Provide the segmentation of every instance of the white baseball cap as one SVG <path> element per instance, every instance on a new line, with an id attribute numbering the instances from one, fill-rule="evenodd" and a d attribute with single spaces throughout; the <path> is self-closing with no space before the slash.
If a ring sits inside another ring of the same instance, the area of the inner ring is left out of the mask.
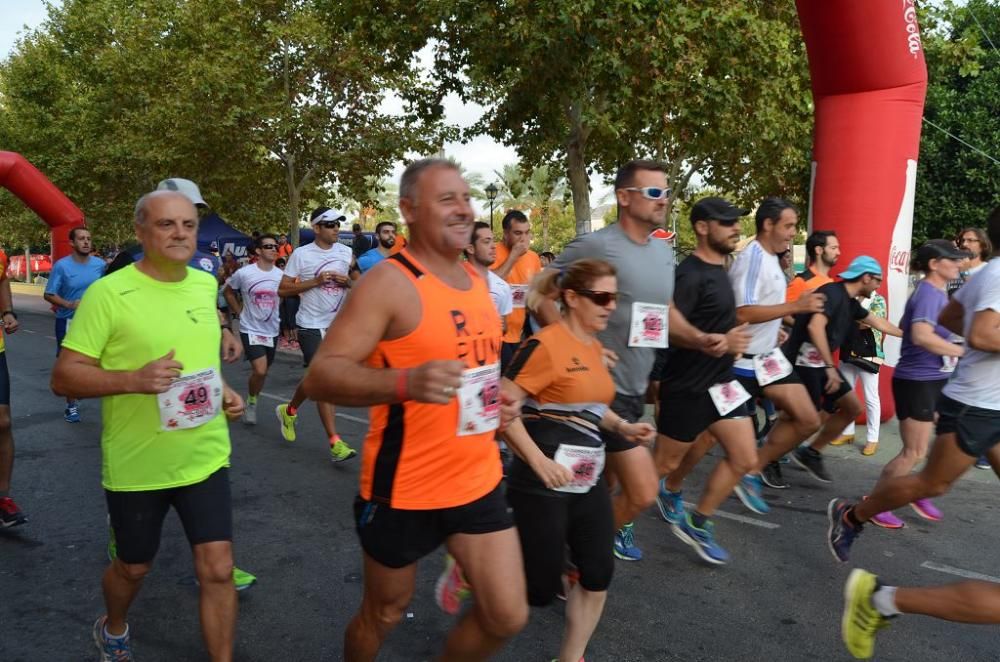
<path id="1" fill-rule="evenodd" d="M 199 188 L 193 181 L 181 178 L 171 178 L 160 181 L 156 190 L 167 190 L 179 192 L 186 196 L 194 205 L 198 206 L 209 207 L 201 195 Z"/>

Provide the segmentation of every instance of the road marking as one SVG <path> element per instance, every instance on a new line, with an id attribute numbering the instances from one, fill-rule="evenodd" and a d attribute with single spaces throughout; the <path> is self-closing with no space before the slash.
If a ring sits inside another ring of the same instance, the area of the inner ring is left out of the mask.
<path id="1" fill-rule="evenodd" d="M 357 423 L 367 426 L 369 424 L 369 420 L 336 411 L 335 416 Z M 276 401 L 280 403 L 285 403 L 290 401 L 291 397 L 284 397 L 268 393 L 262 391 L 259 395 Z"/>
<path id="2" fill-rule="evenodd" d="M 979 580 L 996 583 L 1000 583 L 1000 578 L 983 574 L 930 561 L 925 561 L 920 567 L 968 579 Z"/>
<path id="3" fill-rule="evenodd" d="M 780 524 L 756 519 L 741 515 L 725 512 L 726 511 L 717 510 L 714 516 L 766 529 L 772 530 L 780 528 Z M 684 502 L 685 506 L 690 509 L 694 509 L 696 504 Z"/>

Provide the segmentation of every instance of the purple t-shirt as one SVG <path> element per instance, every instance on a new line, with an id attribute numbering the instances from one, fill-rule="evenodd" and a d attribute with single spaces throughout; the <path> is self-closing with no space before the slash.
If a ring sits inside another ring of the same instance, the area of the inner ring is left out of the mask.
<path id="1" fill-rule="evenodd" d="M 925 281 L 920 281 L 913 294 L 907 302 L 899 325 L 903 332 L 900 357 L 893 376 L 909 380 L 924 381 L 944 380 L 950 376 L 950 372 L 943 369 L 944 364 L 941 356 L 929 352 L 912 341 L 911 332 L 913 323 L 922 322 L 931 324 L 938 335 L 947 341 L 953 334 L 937 322 L 941 311 L 949 302 L 945 291 L 937 288 Z"/>

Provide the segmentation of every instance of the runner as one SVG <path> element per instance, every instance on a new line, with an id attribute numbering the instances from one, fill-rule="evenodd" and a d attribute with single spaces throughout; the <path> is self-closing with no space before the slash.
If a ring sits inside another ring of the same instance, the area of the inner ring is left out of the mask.
<path id="1" fill-rule="evenodd" d="M 359 495 L 355 503 L 355 521 L 364 555 L 364 598 L 345 634 L 344 658 L 347 662 L 374 661 L 386 636 L 399 622 L 415 591 L 417 562 L 444 544 L 463 569 L 477 597 L 447 638 L 441 660 L 484 660 L 524 626 L 528 616 L 521 550 L 501 487 L 502 470 L 493 438 L 499 422 L 517 413 L 516 403 L 501 408 L 499 391 L 500 325 L 485 283 L 461 258 L 473 230 L 474 212 L 469 203 L 469 188 L 454 163 L 439 158 L 412 162 L 402 174 L 399 190 L 401 211 L 410 231 L 410 247 L 373 268 L 361 281 L 320 348 L 305 381 L 306 392 L 312 399 L 354 406 L 371 406 L 369 431 L 365 440 Z"/>
<path id="2" fill-rule="evenodd" d="M 939 315 L 947 304 L 946 284 L 958 276 L 959 262 L 968 254 L 947 240 L 933 240 L 923 245 L 917 252 L 911 266 L 911 272 L 922 272 L 924 276 L 907 302 L 900 324 L 903 334 L 900 357 L 892 377 L 892 386 L 903 446 L 898 455 L 884 467 L 882 474 L 884 479 L 908 475 L 926 456 L 933 429 L 935 406 L 946 383 L 964 349 L 953 333 L 937 322 Z M 910 504 L 922 518 L 939 521 L 943 516 L 930 499 L 920 499 Z M 871 521 L 879 527 L 894 529 L 902 528 L 905 523 L 891 512 L 883 512 L 874 516 Z"/>
<path id="3" fill-rule="evenodd" d="M 835 265 L 840 255 L 839 240 L 834 231 L 814 231 L 807 239 L 806 245 L 807 261 L 807 266 L 805 270 L 795 276 L 789 284 L 786 291 L 786 301 L 790 303 L 797 301 L 803 293 L 814 290 L 833 281 L 830 271 Z M 789 326 L 793 323 L 789 320 Z"/>
<path id="4" fill-rule="evenodd" d="M 562 272 L 547 271 L 529 296 L 558 297 L 563 306 L 563 321 L 547 326 L 522 344 L 504 378 L 504 385 L 524 402 L 522 418 L 513 421 L 504 434 L 516 454 L 507 477 L 507 498 L 512 508 L 525 559 L 529 605 L 548 606 L 563 589 L 561 581 L 567 554 L 579 577 L 566 597 L 566 620 L 559 660 L 582 660 L 588 643 L 600 619 L 614 571 L 613 538 L 613 516 L 607 486 L 603 478 L 605 455 L 599 428 L 614 430 L 634 443 L 651 442 L 656 432 L 648 423 L 629 423 L 607 408 L 614 397 L 614 385 L 595 334 L 605 328 L 618 296 L 614 267 L 604 261 L 587 259 L 574 262 Z"/>
<path id="5" fill-rule="evenodd" d="M 611 369 L 617 393 L 610 409 L 627 421 L 637 421 L 643 416 L 649 379 L 655 359 L 655 349 L 667 347 L 668 307 L 674 292 L 674 253 L 668 242 L 650 239 L 651 231 L 664 224 L 670 191 L 666 186 L 665 166 L 657 161 L 635 160 L 622 166 L 616 174 L 615 187 L 619 221 L 595 232 L 576 237 L 548 268 L 557 271 L 567 267 L 578 259 L 593 258 L 605 260 L 615 267 L 621 297 L 616 309 L 612 312 L 606 329 L 598 333 L 599 340 L 614 364 Z M 609 482 L 616 481 L 621 490 L 611 498 L 616 525 L 615 556 L 627 561 L 641 561 L 642 551 L 635 543 L 632 519 L 655 502 L 657 491 L 656 470 L 648 450 L 606 430 L 602 435 L 607 453 Z M 557 322 L 562 317 L 553 301 L 545 300 L 533 311 L 542 325 Z M 671 318 L 670 335 L 681 333 L 683 338 L 706 341 L 682 319 L 674 325 L 674 310 L 670 308 Z"/>
<path id="6" fill-rule="evenodd" d="M 303 355 L 305 366 L 309 366 L 328 328 L 340 310 L 352 281 L 349 274 L 355 265 L 351 249 L 338 242 L 341 223 L 346 220 L 346 216 L 337 210 L 319 206 L 311 213 L 311 223 L 316 235 L 314 241 L 295 250 L 289 258 L 281 280 L 278 292 L 280 297 L 300 296 L 300 303 L 296 318 L 297 336 Z M 318 412 L 329 441 L 331 462 L 338 463 L 354 457 L 357 453 L 336 433 L 335 408 L 328 402 L 316 401 Z M 276 412 L 283 438 L 290 442 L 295 441 L 298 409 L 307 397 L 301 381 L 297 387 L 290 402 L 277 405 Z"/>
<path id="7" fill-rule="evenodd" d="M 497 256 L 491 268 L 502 279 L 511 285 L 513 300 L 513 310 L 507 317 L 503 341 L 502 364 L 504 368 L 508 365 L 523 338 L 527 315 L 525 307 L 528 288 L 534 276 L 542 269 L 539 255 L 530 249 L 531 239 L 531 225 L 524 213 L 517 210 L 510 210 L 502 218 L 503 242 L 495 247 Z"/>
<path id="8" fill-rule="evenodd" d="M 365 273 L 376 264 L 380 262 L 390 255 L 395 244 L 395 240 L 397 231 L 397 227 L 395 223 L 388 221 L 382 221 L 376 225 L 375 234 L 375 238 L 378 244 L 357 258 L 357 265 L 361 273 Z"/>
<path id="9" fill-rule="evenodd" d="M 732 371 L 736 379 L 751 397 L 748 404 L 759 396 L 774 401 L 783 413 L 769 432 L 764 446 L 759 449 L 756 463 L 736 487 L 736 494 L 749 509 L 760 514 L 768 512 L 770 508 L 762 496 L 762 472 L 768 485 L 778 488 L 786 487 L 777 460 L 818 430 L 820 421 L 804 387 L 777 345 L 782 318 L 789 315 L 823 311 L 824 296 L 806 291 L 796 302 L 785 303 L 785 280 L 777 255 L 788 248 L 795 235 L 798 222 L 797 210 L 791 203 L 780 198 L 768 198 L 761 203 L 756 213 L 756 239 L 748 244 L 736 259 L 728 274 L 735 301 L 737 323 L 747 323 L 751 339 L 747 352 L 735 361 Z M 681 490 L 684 479 L 715 441 L 706 434 L 687 454 L 681 464 L 662 481 L 657 501 L 661 515 L 671 524 L 681 526 L 685 517 Z M 674 382 L 666 385 L 666 392 L 677 391 Z"/>
<path id="10" fill-rule="evenodd" d="M 1000 584 L 984 581 L 967 581 L 932 587 L 899 587 L 882 584 L 876 575 L 861 569 L 855 569 L 850 573 L 844 589 L 845 603 L 842 618 L 842 638 L 850 653 L 858 659 L 870 659 L 874 653 L 875 633 L 891 624 L 891 619 L 901 614 L 921 614 L 948 621 L 975 624 L 1000 624 Z"/>
<path id="11" fill-rule="evenodd" d="M 92 255 L 92 243 L 90 231 L 82 227 L 77 227 L 70 230 L 69 237 L 73 253 L 57 261 L 53 266 L 44 294 L 44 299 L 56 307 L 55 335 L 58 355 L 62 341 L 70 324 L 77 306 L 87 288 L 104 274 L 105 266 L 104 261 Z M 81 422 L 78 401 L 67 399 L 64 417 L 67 422 L 76 423 Z"/>
<path id="12" fill-rule="evenodd" d="M 27 518 L 10 496 L 11 484 L 15 450 L 11 426 L 10 401 L 10 380 L 4 334 L 14 334 L 20 325 L 13 310 L 12 293 L 7 274 L 8 259 L 5 253 L 0 249 L 0 312 L 1 325 L 0 334 L 0 527 L 6 528 L 27 523 Z"/>
<path id="13" fill-rule="evenodd" d="M 141 197 L 136 206 L 135 230 L 145 250 L 143 259 L 91 285 L 79 306 L 53 371 L 52 386 L 56 394 L 85 398 L 102 397 L 103 484 L 117 544 L 117 554 L 102 578 L 107 614 L 96 620 L 92 635 L 104 661 L 132 660 L 127 612 L 151 566 L 158 547 L 164 517 L 171 506 L 178 512 L 192 549 L 196 574 L 200 584 L 200 608 L 204 641 L 212 660 L 232 660 L 237 598 L 232 582 L 232 516 L 228 472 L 230 445 L 226 418 L 235 419 L 242 413 L 242 398 L 222 382 L 214 279 L 186 266 L 195 248 L 198 220 L 194 205 L 181 193 L 160 190 Z"/>
<path id="14" fill-rule="evenodd" d="M 985 268 L 959 290 L 940 314 L 939 323 L 947 329 L 963 337 L 966 343 L 965 352 L 937 401 L 937 435 L 927 461 L 920 473 L 880 478 L 869 498 L 855 505 L 839 498 L 832 500 L 828 508 L 830 523 L 828 542 L 835 557 L 844 563 L 848 560 L 851 546 L 865 523 L 877 515 L 923 499 L 943 495 L 980 456 L 988 454 L 1000 441 L 1000 351 L 1000 261 L 994 257 Z M 990 219 L 989 237 L 995 247 L 1000 245 L 1000 216 Z"/>
<path id="15" fill-rule="evenodd" d="M 726 452 L 709 477 L 699 502 L 691 513 L 684 513 L 678 494 L 675 519 L 671 522 L 671 530 L 709 563 L 722 564 L 729 562 L 730 555 L 715 542 L 711 517 L 741 479 L 757 462 L 755 435 L 745 404 L 750 396 L 732 376 L 733 357 L 746 351 L 752 337 L 746 323 L 738 325 L 733 290 L 724 267 L 725 259 L 736 248 L 741 232 L 739 221 L 749 210 L 738 208 L 723 198 L 709 197 L 697 202 L 691 209 L 690 220 L 697 238 L 697 249 L 677 268 L 673 312 L 677 312 L 700 332 L 719 336 L 721 350 L 710 355 L 686 342 L 672 348 L 661 385 L 658 433 L 654 454 L 657 470 L 661 479 L 675 471 L 692 448 L 692 443 L 706 431 L 723 446 Z"/>
<path id="16" fill-rule="evenodd" d="M 900 337 L 903 332 L 887 320 L 873 315 L 860 304 L 859 299 L 868 298 L 882 283 L 882 268 L 876 260 L 868 256 L 855 257 L 847 269 L 837 274 L 843 280 L 821 286 L 816 292 L 825 296 L 823 312 L 798 314 L 788 340 L 783 346 L 785 357 L 794 364 L 799 378 L 805 386 L 816 409 L 826 415 L 822 428 L 808 446 L 799 446 L 792 455 L 793 460 L 819 482 L 829 483 L 833 481 L 824 465 L 821 450 L 839 436 L 849 421 L 854 420 L 861 411 L 861 405 L 854 391 L 834 364 L 832 351 L 841 346 L 852 324 L 859 321 L 886 334 Z"/>
<path id="17" fill-rule="evenodd" d="M 275 344 L 280 331 L 280 319 L 278 289 L 283 272 L 275 266 L 278 246 L 276 236 L 264 233 L 257 238 L 254 249 L 257 261 L 238 270 L 227 280 L 224 293 L 230 308 L 239 319 L 240 335 L 245 355 L 252 367 L 243 419 L 245 424 L 256 425 L 257 421 L 256 409 L 258 397 L 263 388 L 269 369 L 275 358 Z"/>

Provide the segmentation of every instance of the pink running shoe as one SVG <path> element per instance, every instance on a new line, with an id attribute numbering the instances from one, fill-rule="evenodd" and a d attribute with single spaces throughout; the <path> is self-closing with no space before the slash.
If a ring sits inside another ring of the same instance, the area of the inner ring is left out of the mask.
<path id="1" fill-rule="evenodd" d="M 943 513 L 927 498 L 923 498 L 915 501 L 910 504 L 919 516 L 927 520 L 938 522 L 943 519 Z"/>
<path id="2" fill-rule="evenodd" d="M 448 554 L 443 572 L 437 581 L 435 589 L 435 600 L 439 607 L 447 614 L 454 615 L 459 612 L 463 601 L 471 595 L 471 587 L 465 579 L 460 566 L 450 554 Z"/>
<path id="3" fill-rule="evenodd" d="M 905 523 L 890 511 L 886 511 L 878 514 L 871 519 L 871 523 L 882 528 L 891 529 L 900 529 L 904 527 Z"/>

